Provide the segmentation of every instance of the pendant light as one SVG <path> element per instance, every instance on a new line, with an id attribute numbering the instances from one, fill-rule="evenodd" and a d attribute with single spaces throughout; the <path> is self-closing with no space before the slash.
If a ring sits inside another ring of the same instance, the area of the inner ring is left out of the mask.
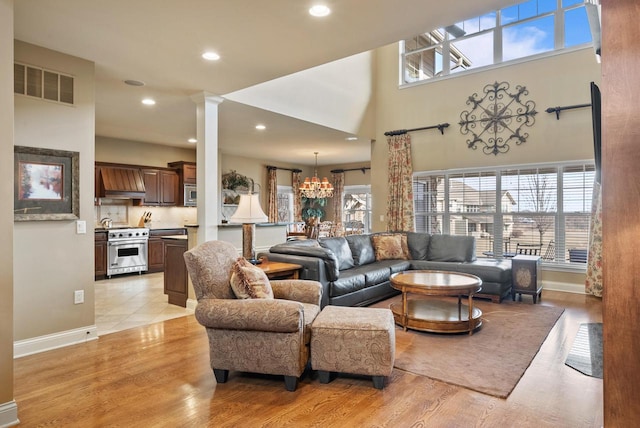
<path id="1" fill-rule="evenodd" d="M 300 191 L 302 196 L 311 199 L 333 197 L 333 186 L 325 176 L 321 181 L 318 177 L 317 172 L 317 162 L 318 152 L 314 152 L 315 156 L 315 162 L 314 175 L 312 178 L 306 177 L 304 181 L 300 186 Z"/>

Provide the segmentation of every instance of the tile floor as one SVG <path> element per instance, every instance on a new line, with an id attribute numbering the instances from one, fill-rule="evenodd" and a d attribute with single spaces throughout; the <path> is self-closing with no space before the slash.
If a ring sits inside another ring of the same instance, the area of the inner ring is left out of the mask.
<path id="1" fill-rule="evenodd" d="M 163 273 L 152 273 L 154 274 L 114 276 L 110 279 L 95 281 L 95 319 L 98 336 L 140 326 L 163 321 L 169 319 L 193 314 L 193 310 L 168 304 L 167 297 L 163 292 L 163 284 L 164 278 Z"/>

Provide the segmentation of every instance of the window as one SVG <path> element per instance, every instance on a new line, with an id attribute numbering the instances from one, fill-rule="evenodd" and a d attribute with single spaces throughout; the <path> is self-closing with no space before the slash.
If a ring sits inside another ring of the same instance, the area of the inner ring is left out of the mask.
<path id="1" fill-rule="evenodd" d="M 587 45 L 592 42 L 586 11 L 582 0 L 530 0 L 495 11 L 406 39 L 400 42 L 402 75 L 401 85 L 462 72 L 468 70 L 577 46 Z"/>
<path id="2" fill-rule="evenodd" d="M 291 223 L 294 221 L 293 216 L 293 190 L 291 186 L 285 186 L 277 185 L 277 202 L 278 216 L 277 223 Z"/>
<path id="3" fill-rule="evenodd" d="M 510 167 L 491 169 L 415 173 L 413 181 L 416 231 L 421 232 L 476 236 L 476 250 L 479 257 L 515 252 L 517 244 L 541 244 L 543 263 L 568 264 L 576 266 L 584 266 L 588 244 L 592 193 L 595 168 L 592 162 L 568 163 Z"/>
<path id="4" fill-rule="evenodd" d="M 344 190 L 343 209 L 343 224 L 346 234 L 353 233 L 369 233 L 371 229 L 371 193 L 370 186 L 345 186 Z"/>

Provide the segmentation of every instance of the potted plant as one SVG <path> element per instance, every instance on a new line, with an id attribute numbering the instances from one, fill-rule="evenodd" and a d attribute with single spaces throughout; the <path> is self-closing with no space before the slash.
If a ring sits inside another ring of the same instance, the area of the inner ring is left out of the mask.
<path id="1" fill-rule="evenodd" d="M 310 198 L 302 197 L 301 201 L 302 203 L 302 208 L 301 212 L 302 220 L 306 223 L 310 225 L 314 225 L 320 222 L 321 219 L 325 214 L 324 206 L 325 207 L 327 203 L 327 198 Z"/>
<path id="2" fill-rule="evenodd" d="M 235 170 L 231 170 L 231 171 L 222 175 L 222 188 L 236 191 L 237 190 L 247 190 L 251 187 L 252 181 L 251 179 L 244 175 L 240 174 Z"/>

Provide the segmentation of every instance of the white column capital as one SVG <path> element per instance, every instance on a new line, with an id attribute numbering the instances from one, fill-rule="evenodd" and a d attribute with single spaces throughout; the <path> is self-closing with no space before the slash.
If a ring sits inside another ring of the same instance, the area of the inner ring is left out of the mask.
<path id="1" fill-rule="evenodd" d="M 203 92 L 193 94 L 190 97 L 194 103 L 198 104 L 202 104 L 208 101 L 209 102 L 217 104 L 221 104 L 224 100 L 224 98 L 215 94 L 205 91 L 201 91 Z"/>

